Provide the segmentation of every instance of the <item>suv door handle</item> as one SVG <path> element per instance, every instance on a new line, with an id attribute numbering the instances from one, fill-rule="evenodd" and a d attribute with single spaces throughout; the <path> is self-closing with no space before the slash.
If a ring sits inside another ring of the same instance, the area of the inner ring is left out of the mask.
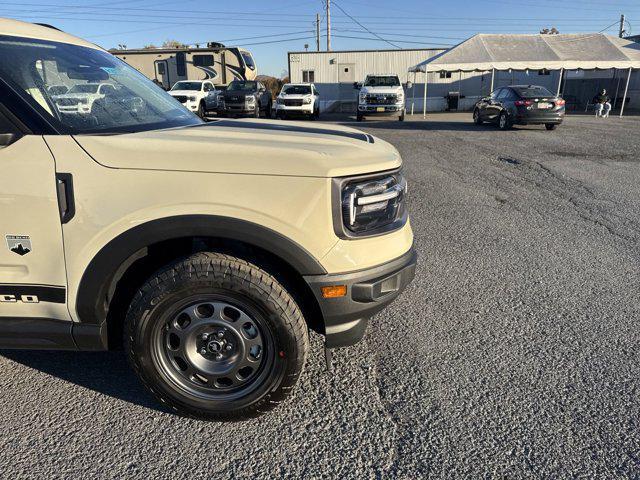
<path id="1" fill-rule="evenodd" d="M 61 223 L 64 224 L 68 223 L 75 215 L 75 205 L 72 174 L 66 173 L 56 173 L 56 184 Z"/>

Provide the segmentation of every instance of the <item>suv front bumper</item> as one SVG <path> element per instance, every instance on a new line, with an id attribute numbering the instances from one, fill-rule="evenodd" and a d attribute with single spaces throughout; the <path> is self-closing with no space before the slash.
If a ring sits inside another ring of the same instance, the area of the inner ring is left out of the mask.
<path id="1" fill-rule="evenodd" d="M 400 257 L 385 264 L 355 272 L 343 274 L 333 274 L 318 276 L 305 276 L 305 280 L 312 290 L 319 304 L 324 318 L 325 330 L 325 344 L 328 349 L 353 345 L 361 340 L 365 332 L 369 318 L 382 310 L 398 297 L 414 277 L 417 263 L 417 254 L 412 247 L 408 252 Z M 336 298 L 324 298 L 322 294 L 322 286 L 347 285 L 347 296 Z"/>

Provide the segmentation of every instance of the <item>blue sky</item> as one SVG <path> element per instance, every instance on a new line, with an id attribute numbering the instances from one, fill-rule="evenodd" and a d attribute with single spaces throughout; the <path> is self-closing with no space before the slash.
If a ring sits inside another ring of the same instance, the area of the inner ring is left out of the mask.
<path id="1" fill-rule="evenodd" d="M 324 0 L 260 0 L 243 0 L 239 2 L 194 0 L 44 0 L 0 1 L 0 15 L 27 21 L 48 23 L 108 48 L 123 44 L 130 48 L 161 44 L 164 40 L 173 39 L 189 44 L 219 41 L 228 45 L 244 46 L 253 52 L 260 73 L 279 76 L 287 66 L 286 51 L 304 50 L 305 43 L 315 50 L 315 15 L 319 12 L 322 22 L 321 49 L 326 48 Z M 423 48 L 453 45 L 476 33 L 537 33 L 541 28 L 555 26 L 563 33 L 603 31 L 617 35 L 620 14 L 624 13 L 628 20 L 626 27 L 632 34 L 640 34 L 640 0 L 474 0 L 332 0 L 333 50 L 352 49 Z"/>

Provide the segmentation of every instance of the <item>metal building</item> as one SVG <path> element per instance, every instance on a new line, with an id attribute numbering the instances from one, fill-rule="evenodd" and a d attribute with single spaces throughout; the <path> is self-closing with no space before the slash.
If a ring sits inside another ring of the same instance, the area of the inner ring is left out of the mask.
<path id="1" fill-rule="evenodd" d="M 350 112 L 355 111 L 355 103 L 357 99 L 357 93 L 353 88 L 353 82 L 363 81 L 366 75 L 376 73 L 381 74 L 394 73 L 399 75 L 401 82 L 405 83 L 409 78 L 408 69 L 427 58 L 443 52 L 447 49 L 380 50 L 313 52 L 288 52 L 289 75 L 291 82 L 314 82 L 321 96 L 321 111 L 343 111 Z M 422 91 L 416 86 L 416 97 Z"/>

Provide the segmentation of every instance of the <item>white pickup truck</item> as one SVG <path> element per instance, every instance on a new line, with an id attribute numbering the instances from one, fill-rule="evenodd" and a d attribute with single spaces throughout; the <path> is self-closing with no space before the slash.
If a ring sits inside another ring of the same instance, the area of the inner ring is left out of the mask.
<path id="1" fill-rule="evenodd" d="M 392 74 L 377 74 L 375 75 L 367 75 L 363 83 L 355 83 L 354 88 L 359 91 L 358 97 L 357 120 L 361 121 L 367 116 L 385 115 L 386 116 L 398 116 L 400 121 L 404 121 L 405 115 L 405 94 L 398 75 Z M 406 87 L 410 88 L 409 83 Z"/>
<path id="2" fill-rule="evenodd" d="M 168 93 L 175 98 L 189 110 L 204 119 L 207 113 L 216 110 L 218 106 L 218 94 L 212 82 L 208 81 L 179 81 L 174 84 L 172 88 Z"/>

